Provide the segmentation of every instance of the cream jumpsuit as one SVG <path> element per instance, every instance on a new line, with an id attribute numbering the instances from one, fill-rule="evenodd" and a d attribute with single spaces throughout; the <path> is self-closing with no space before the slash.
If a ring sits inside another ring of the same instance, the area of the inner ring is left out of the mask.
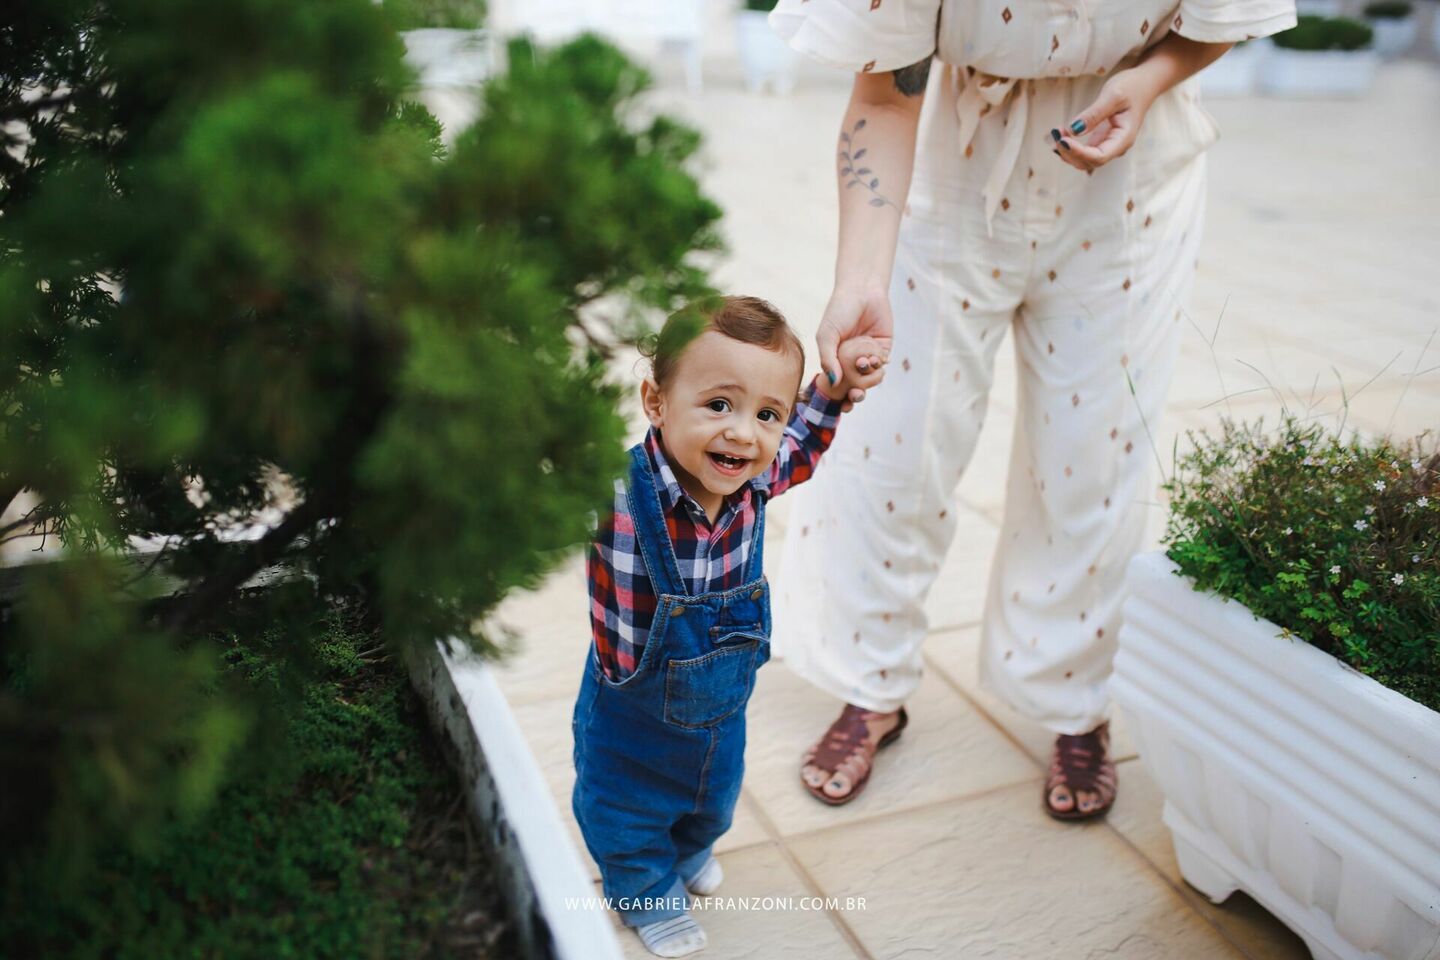
<path id="1" fill-rule="evenodd" d="M 1083 734 L 1105 720 L 1126 561 L 1142 546 L 1154 456 L 1145 431 L 1155 432 L 1170 381 L 1201 239 L 1205 194 L 1205 151 L 1219 132 L 1198 101 L 1194 77 L 1156 100 L 1131 151 L 1088 175 L 1059 161 L 1049 134 L 1092 104 L 1106 79 L 1172 30 L 1200 42 L 1227 42 L 1267 35 L 1295 24 L 1293 0 L 983 0 L 781 0 L 770 23 L 797 50 L 853 72 L 889 71 L 936 55 L 923 108 L 914 171 L 890 286 L 895 338 L 887 381 L 850 415 L 815 476 L 792 505 L 777 592 L 775 650 L 792 669 L 840 699 L 875 711 L 894 711 L 914 693 L 921 675 L 926 601 L 954 535 L 953 491 L 970 461 L 986 411 L 995 356 L 1008 326 L 1013 331 L 1018 373 L 1017 412 L 1002 528 L 991 569 L 981 631 L 981 680 L 1007 703 L 1056 733 Z"/>

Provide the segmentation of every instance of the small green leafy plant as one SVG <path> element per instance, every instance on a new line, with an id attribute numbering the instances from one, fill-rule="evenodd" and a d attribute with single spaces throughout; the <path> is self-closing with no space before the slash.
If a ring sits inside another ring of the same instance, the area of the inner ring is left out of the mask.
<path id="1" fill-rule="evenodd" d="M 747 10 L 761 12 L 769 12 L 776 6 L 777 0 L 744 0 L 744 8 Z"/>
<path id="2" fill-rule="evenodd" d="M 1340 659 L 1387 686 L 1431 708 L 1440 710 L 1440 457 L 1430 433 L 1399 445 L 1386 438 L 1345 440 L 1319 425 L 1285 414 L 1278 430 L 1222 419 L 1221 435 L 1188 432 L 1194 448 L 1177 461 L 1173 478 L 1163 486 L 1171 495 L 1171 512 L 1163 540 L 1168 555 L 1197 586 L 1240 601 L 1253 612 Z"/>
<path id="3" fill-rule="evenodd" d="M 1349 18 L 1330 18 L 1308 15 L 1300 15 L 1295 27 L 1274 35 L 1273 40 L 1277 47 L 1302 51 L 1353 51 L 1367 48 L 1372 44 L 1374 31 L 1367 23 Z"/>
<path id="4" fill-rule="evenodd" d="M 1366 18 L 1375 19 L 1403 19 L 1412 16 L 1414 12 L 1414 5 L 1408 0 L 1381 0 L 1366 5 L 1363 12 Z"/>
<path id="5" fill-rule="evenodd" d="M 481 960 L 515 956 L 516 947 L 486 855 L 469 846 L 460 789 L 428 732 L 423 710 L 403 667 L 356 607 L 331 607 L 319 621 L 277 625 L 268 609 L 252 602 L 231 608 L 230 628 L 192 642 L 221 654 L 214 685 L 233 688 L 249 722 L 224 768 L 222 788 L 212 804 L 192 815 L 167 817 L 141 849 L 119 842 L 106 845 L 80 883 L 58 886 L 46 848 L 7 836 L 0 897 L 0 955 L 10 958 L 149 960 L 153 958 L 407 958 L 460 956 L 455 943 L 466 940 L 463 956 Z M 308 639 L 306 667 L 297 670 L 291 626 Z M 481 934 L 500 938 L 483 950 L 475 939 Z"/>

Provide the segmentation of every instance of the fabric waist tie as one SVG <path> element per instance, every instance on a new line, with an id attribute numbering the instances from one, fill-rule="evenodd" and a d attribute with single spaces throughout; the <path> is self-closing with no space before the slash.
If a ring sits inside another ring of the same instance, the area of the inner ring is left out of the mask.
<path id="1" fill-rule="evenodd" d="M 1029 98 L 1023 95 L 1014 96 L 1026 81 L 1019 78 L 1004 78 L 977 72 L 967 77 L 956 101 L 956 108 L 959 125 L 959 149 L 963 154 L 971 145 L 982 117 L 1010 102 L 1010 111 L 1006 121 L 1002 146 L 986 179 L 982 194 L 985 206 L 987 233 L 993 239 L 993 217 L 1000 204 L 1003 191 L 1017 163 L 1028 122 Z"/>

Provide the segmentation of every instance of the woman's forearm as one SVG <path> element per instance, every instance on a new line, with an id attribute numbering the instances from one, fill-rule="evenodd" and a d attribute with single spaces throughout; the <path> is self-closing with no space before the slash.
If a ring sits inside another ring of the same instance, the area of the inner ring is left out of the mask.
<path id="1" fill-rule="evenodd" d="M 1232 47 L 1232 43 L 1205 43 L 1188 39 L 1172 32 L 1159 43 L 1146 52 L 1143 58 L 1131 71 L 1135 79 L 1142 81 L 1150 102 L 1176 85 L 1217 60 Z"/>
<path id="2" fill-rule="evenodd" d="M 888 290 L 900 223 L 910 185 L 924 80 L 929 64 L 928 60 L 905 70 L 882 74 L 858 75 L 837 143 L 836 161 L 839 195 L 839 233 L 835 288 Z"/>

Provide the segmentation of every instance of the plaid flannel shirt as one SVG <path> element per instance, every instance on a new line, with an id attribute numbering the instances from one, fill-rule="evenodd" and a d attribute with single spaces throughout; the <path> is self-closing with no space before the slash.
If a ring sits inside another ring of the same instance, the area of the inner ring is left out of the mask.
<path id="1" fill-rule="evenodd" d="M 643 441 L 681 574 L 690 595 L 730 589 L 742 585 L 755 525 L 757 497 L 773 497 L 808 479 L 835 435 L 842 402 L 829 400 L 812 384 L 808 396 L 795 406 L 770 470 L 751 480 L 726 499 L 715 522 L 711 525 L 702 506 L 681 487 L 661 448 L 659 433 L 652 428 Z M 609 678 L 619 680 L 633 672 L 640 661 L 657 605 L 656 593 L 645 568 L 628 503 L 625 477 L 616 480 L 612 515 L 601 523 L 587 558 L 592 630 L 598 660 Z"/>

